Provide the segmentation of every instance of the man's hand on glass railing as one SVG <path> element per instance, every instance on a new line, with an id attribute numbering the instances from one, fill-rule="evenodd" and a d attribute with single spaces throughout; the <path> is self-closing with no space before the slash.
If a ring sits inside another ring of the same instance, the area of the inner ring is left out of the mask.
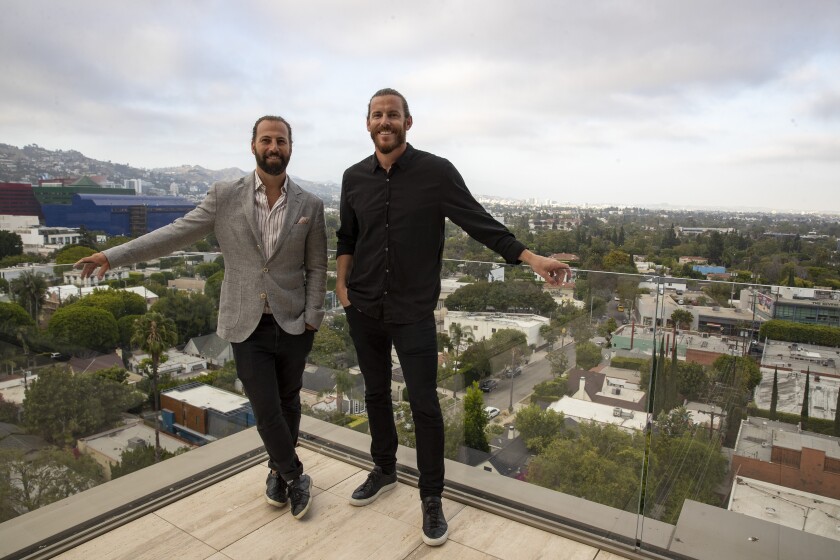
<path id="1" fill-rule="evenodd" d="M 99 269 L 97 276 L 101 281 L 104 278 L 105 274 L 110 268 L 110 264 L 107 258 L 103 253 L 100 252 L 81 259 L 74 264 L 74 268 L 82 270 L 81 274 L 82 278 L 87 278 L 93 275 L 97 268 Z"/>
<path id="2" fill-rule="evenodd" d="M 519 260 L 528 265 L 547 282 L 552 285 L 558 285 L 562 282 L 566 282 L 569 278 L 571 269 L 567 264 L 553 259 L 537 255 L 526 249 L 519 257 Z"/>

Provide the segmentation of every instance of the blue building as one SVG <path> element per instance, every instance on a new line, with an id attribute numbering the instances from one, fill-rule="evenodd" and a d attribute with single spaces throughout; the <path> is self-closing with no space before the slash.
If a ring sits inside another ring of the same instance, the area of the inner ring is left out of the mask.
<path id="1" fill-rule="evenodd" d="M 693 270 L 700 273 L 704 275 L 713 274 L 726 274 L 726 267 L 722 266 L 700 265 L 693 265 Z"/>
<path id="2" fill-rule="evenodd" d="M 90 231 L 103 231 L 109 235 L 123 235 L 135 237 L 169 224 L 194 209 L 195 204 L 184 198 L 163 196 L 110 195 L 95 194 L 74 194 L 69 205 L 65 204 L 41 205 L 47 226 L 76 227 L 84 226 Z"/>

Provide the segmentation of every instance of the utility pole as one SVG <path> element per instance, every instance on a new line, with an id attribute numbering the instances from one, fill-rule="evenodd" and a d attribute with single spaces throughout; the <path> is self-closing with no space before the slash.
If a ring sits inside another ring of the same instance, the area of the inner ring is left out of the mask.
<path id="1" fill-rule="evenodd" d="M 512 360 L 511 361 L 510 394 L 509 407 L 509 411 L 512 415 L 513 411 L 513 389 L 515 377 L 516 359 L 516 349 L 515 347 L 511 349 Z"/>

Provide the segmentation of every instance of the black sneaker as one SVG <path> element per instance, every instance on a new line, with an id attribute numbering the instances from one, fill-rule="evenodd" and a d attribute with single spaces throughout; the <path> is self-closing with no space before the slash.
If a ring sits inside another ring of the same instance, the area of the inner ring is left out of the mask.
<path id="1" fill-rule="evenodd" d="M 368 476 L 365 482 L 354 491 L 350 499 L 350 504 L 356 506 L 364 506 L 376 500 L 381 493 L 391 490 L 396 486 L 397 480 L 396 472 L 389 474 L 384 474 L 380 466 L 375 466 Z"/>
<path id="2" fill-rule="evenodd" d="M 311 503 L 310 493 L 311 487 L 311 479 L 307 474 L 302 474 L 288 485 L 288 493 L 291 504 L 291 514 L 296 519 L 302 518 L 308 510 Z"/>
<path id="3" fill-rule="evenodd" d="M 423 525 L 423 534 L 422 538 L 425 543 L 430 546 L 440 546 L 448 539 L 448 525 L 443 514 L 441 498 L 438 496 L 430 496 L 422 499 Z"/>
<path id="4" fill-rule="evenodd" d="M 287 492 L 288 485 L 286 482 L 279 474 L 271 470 L 266 480 L 266 487 L 265 498 L 268 503 L 276 507 L 283 507 L 288 503 Z"/>

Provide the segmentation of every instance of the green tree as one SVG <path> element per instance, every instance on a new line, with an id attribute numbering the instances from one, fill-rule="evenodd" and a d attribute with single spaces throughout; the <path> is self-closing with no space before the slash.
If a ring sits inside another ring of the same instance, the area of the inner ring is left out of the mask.
<path id="1" fill-rule="evenodd" d="M 705 504 L 719 505 L 720 499 L 715 490 L 723 481 L 726 476 L 727 460 L 721 452 L 721 446 L 717 440 L 709 441 L 696 437 L 687 432 L 680 437 L 661 437 L 653 439 L 648 480 L 646 484 L 645 515 L 662 520 L 667 523 L 676 523 L 686 499 L 691 499 Z"/>
<path id="2" fill-rule="evenodd" d="M 136 322 L 142 315 L 126 315 L 117 320 L 119 346 L 125 350 L 130 350 L 132 337 L 134 333 L 134 327 Z"/>
<path id="3" fill-rule="evenodd" d="M 80 259 L 96 253 L 94 249 L 80 245 L 67 245 L 56 252 L 55 259 L 56 264 L 73 264 Z"/>
<path id="4" fill-rule="evenodd" d="M 708 390 L 709 379 L 705 369 L 701 364 L 694 362 L 684 362 L 679 364 L 679 370 L 677 382 L 677 387 L 680 394 L 690 400 L 695 400 Z"/>
<path id="5" fill-rule="evenodd" d="M 547 345 L 549 351 L 553 350 L 554 344 L 560 336 L 559 330 L 554 326 L 550 324 L 546 324 L 541 326 L 539 330 L 541 337 L 546 341 Z"/>
<path id="6" fill-rule="evenodd" d="M 323 325 L 314 335 L 313 346 L 308 359 L 312 363 L 325 367 L 333 369 L 339 369 L 347 367 L 346 351 L 347 349 L 345 341 L 339 332 L 332 328 L 331 325 Z"/>
<path id="7" fill-rule="evenodd" d="M 632 511 L 639 505 L 640 470 L 644 457 L 644 436 L 640 433 L 629 434 L 612 425 L 584 422 L 579 425 L 580 433 L 576 438 L 556 438 L 530 464 L 527 477 L 528 482 L 623 510 Z"/>
<path id="8" fill-rule="evenodd" d="M 569 360 L 565 350 L 561 348 L 561 349 L 551 351 L 546 354 L 546 359 L 549 361 L 552 375 L 556 377 L 563 375 L 569 367 Z"/>
<path id="9" fill-rule="evenodd" d="M 543 410 L 537 404 L 532 404 L 516 412 L 516 426 L 519 431 L 529 450 L 539 453 L 545 449 L 555 440 L 565 436 L 564 415 L 549 409 Z"/>
<path id="10" fill-rule="evenodd" d="M 155 448 L 143 445 L 132 449 L 126 449 L 121 453 L 119 464 L 111 466 L 111 478 L 112 480 L 139 470 L 152 465 L 157 461 L 155 455 Z M 177 454 L 161 448 L 159 456 L 160 461 L 169 459 Z"/>
<path id="11" fill-rule="evenodd" d="M 99 465 L 88 455 L 73 456 L 72 452 L 51 448 L 42 450 L 32 459 L 27 458 L 20 450 L 0 450 L 0 494 L 3 498 L 0 508 L 0 522 L 44 506 L 93 487 L 101 482 L 103 477 Z"/>
<path id="12" fill-rule="evenodd" d="M 685 407 L 681 405 L 670 410 L 660 412 L 656 419 L 656 424 L 659 429 L 659 434 L 663 436 L 681 438 L 684 434 L 692 435 L 694 431 L 694 426 L 689 413 Z"/>
<path id="13" fill-rule="evenodd" d="M 480 282 L 463 286 L 447 297 L 446 306 L 449 310 L 480 312 L 491 310 L 497 311 L 526 312 L 538 313 L 546 316 L 556 308 L 556 304 L 551 296 L 536 282 L 519 281 L 515 282 Z"/>
<path id="14" fill-rule="evenodd" d="M 137 294 L 123 290 L 95 290 L 94 292 L 79 299 L 75 304 L 98 308 L 110 312 L 117 321 L 127 315 L 143 315 L 146 311 L 146 302 L 144 298 Z"/>
<path id="15" fill-rule="evenodd" d="M 218 308 L 220 299 L 222 283 L 224 279 L 224 270 L 222 269 L 208 277 L 205 283 L 204 294 L 212 299 Z"/>
<path id="16" fill-rule="evenodd" d="M 160 425 L 158 379 L 158 371 L 163 353 L 169 348 L 175 345 L 178 340 L 178 335 L 174 321 L 156 312 L 151 312 L 138 319 L 135 325 L 135 332 L 132 343 L 139 347 L 150 356 L 149 363 L 144 373 L 150 378 L 154 402 L 155 422 L 155 462 L 160 461 L 160 446 L 159 437 Z"/>
<path id="17" fill-rule="evenodd" d="M 22 328 L 32 327 L 36 324 L 24 308 L 17 304 L 12 303 L 0 302 L 0 338 L 14 339 L 18 331 Z"/>
<path id="18" fill-rule="evenodd" d="M 470 345 L 460 356 L 461 370 L 468 374 L 474 380 L 488 376 L 491 372 L 491 364 L 490 359 L 492 355 L 489 350 L 487 341 L 483 340 Z"/>
<path id="19" fill-rule="evenodd" d="M 689 329 L 694 319 L 694 315 L 689 311 L 682 309 L 676 309 L 671 315 L 670 319 L 674 325 L 681 329 Z"/>
<path id="20" fill-rule="evenodd" d="M 464 400 L 464 437 L 465 445 L 470 448 L 480 450 L 485 452 L 489 452 L 489 444 L 485 430 L 488 422 L 487 414 L 484 410 L 483 394 L 476 381 L 471 386 L 467 388 Z"/>
<path id="21" fill-rule="evenodd" d="M 19 234 L 3 230 L 0 230 L 0 258 L 4 258 L 8 256 L 13 256 L 23 254 L 23 246 L 22 239 Z"/>
<path id="22" fill-rule="evenodd" d="M 122 384 L 126 382 L 129 376 L 127 370 L 118 366 L 113 366 L 113 367 L 102 369 L 92 373 L 93 375 L 114 382 Z"/>
<path id="23" fill-rule="evenodd" d="M 23 404 L 24 424 L 33 432 L 58 445 L 71 446 L 75 440 L 115 426 L 120 422 L 123 412 L 139 405 L 144 397 L 132 387 L 92 374 L 73 374 L 61 365 L 41 369 L 37 378 L 30 383 Z"/>
<path id="24" fill-rule="evenodd" d="M 30 315 L 37 323 L 40 312 L 41 306 L 44 300 L 47 288 L 47 284 L 45 278 L 41 274 L 30 271 L 25 271 L 18 277 L 10 281 L 9 288 L 15 302 L 22 306 Z"/>
<path id="25" fill-rule="evenodd" d="M 84 355 L 91 350 L 103 353 L 109 353 L 115 349 L 119 341 L 119 333 L 117 322 L 111 313 L 102 309 L 76 304 L 65 307 L 59 308 L 53 315 L 48 326 L 48 332 L 57 340 L 64 342 L 73 347 L 73 352 L 78 355 Z"/>
<path id="26" fill-rule="evenodd" d="M 202 294 L 185 294 L 181 292 L 170 292 L 165 297 L 161 297 L 152 307 L 150 311 L 159 313 L 172 320 L 177 328 L 178 338 L 177 344 L 186 344 L 191 338 L 215 332 L 217 323 L 217 311 L 216 306 L 212 299 Z"/>
<path id="27" fill-rule="evenodd" d="M 15 403 L 6 401 L 1 393 L 0 395 L 0 422 L 15 424 L 19 423 L 19 408 Z"/>
<path id="28" fill-rule="evenodd" d="M 102 250 L 104 250 L 118 246 L 123 244 L 131 240 L 131 237 L 123 236 L 115 236 L 106 240 L 106 241 L 102 246 Z"/>
<path id="29" fill-rule="evenodd" d="M 588 341 L 586 342 L 582 342 L 577 344 L 575 349 L 576 353 L 576 367 L 588 370 L 600 363 L 602 358 L 600 346 Z"/>
<path id="30" fill-rule="evenodd" d="M 222 267 L 214 262 L 207 263 L 201 263 L 195 266 L 194 272 L 198 275 L 205 279 L 209 279 L 211 277 L 215 274 L 222 271 Z"/>

